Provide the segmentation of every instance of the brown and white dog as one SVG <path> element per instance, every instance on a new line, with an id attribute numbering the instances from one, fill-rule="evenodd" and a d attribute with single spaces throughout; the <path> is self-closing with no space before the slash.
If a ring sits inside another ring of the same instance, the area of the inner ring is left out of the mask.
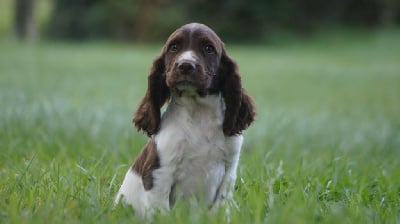
<path id="1" fill-rule="evenodd" d="M 151 216 L 154 210 L 169 211 L 177 199 L 189 199 L 193 198 L 213 210 L 219 207 L 224 200 L 233 200 L 232 195 L 243 137 L 241 133 L 253 122 L 255 114 L 254 103 L 242 87 L 237 65 L 226 53 L 223 43 L 213 30 L 203 24 L 192 23 L 183 26 L 170 35 L 160 54 L 154 61 L 148 79 L 148 89 L 135 114 L 133 122 L 138 129 L 146 132 L 150 139 L 136 159 L 133 165 L 128 171 L 116 197 L 115 203 L 123 202 L 131 205 L 140 216 Z M 162 116 L 160 110 L 165 103 L 169 104 Z"/>

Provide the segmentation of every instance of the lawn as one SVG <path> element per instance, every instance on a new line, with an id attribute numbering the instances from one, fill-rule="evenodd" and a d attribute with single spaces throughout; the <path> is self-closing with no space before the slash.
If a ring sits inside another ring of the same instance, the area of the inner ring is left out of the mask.
<path id="1" fill-rule="evenodd" d="M 240 209 L 231 211 L 230 223 L 400 223 L 400 30 L 387 31 L 326 33 L 305 39 L 261 45 L 234 45 L 227 43 L 228 52 L 239 64 L 244 86 L 254 98 L 257 105 L 257 121 L 246 132 L 234 195 Z M 136 131 L 131 125 L 132 115 L 146 88 L 146 78 L 153 58 L 159 53 L 162 43 L 151 45 L 137 45 L 106 43 L 21 43 L 2 39 L 0 46 L 0 223 L 139 223 L 130 208 L 112 208 L 112 201 L 127 169 L 146 140 L 145 135 Z M 221 223 L 225 221 L 224 211 L 211 215 L 204 209 L 191 209 L 179 202 L 169 214 L 157 214 L 153 223 Z"/>

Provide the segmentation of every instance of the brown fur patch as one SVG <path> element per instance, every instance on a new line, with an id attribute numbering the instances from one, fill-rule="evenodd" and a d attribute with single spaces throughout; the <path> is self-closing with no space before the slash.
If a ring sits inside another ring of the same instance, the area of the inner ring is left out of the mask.
<path id="1" fill-rule="evenodd" d="M 240 134 L 244 130 L 254 121 L 255 113 L 255 105 L 252 99 L 242 87 L 241 80 L 236 62 L 226 54 L 224 49 L 221 58 L 221 63 L 219 73 L 219 83 L 220 81 L 222 95 L 225 101 L 226 107 L 225 115 L 223 125 L 223 130 L 226 136 L 231 136 L 236 134 Z"/>
<path id="2" fill-rule="evenodd" d="M 149 137 L 154 134 L 156 134 L 159 128 L 160 122 L 160 110 L 161 108 L 169 98 L 170 94 L 169 90 L 166 84 L 164 72 L 165 72 L 164 60 L 164 56 L 161 55 L 155 59 L 152 66 L 151 71 L 148 77 L 148 87 L 147 91 L 138 108 L 135 113 L 134 117 L 133 122 L 138 129 L 144 131 Z"/>
<path id="3" fill-rule="evenodd" d="M 157 149 L 155 141 L 151 138 L 148 142 L 144 147 L 139 155 L 136 159 L 131 169 L 142 177 L 143 183 L 145 190 L 151 190 L 153 187 L 153 176 L 152 174 L 154 170 L 160 168 L 160 160 L 157 151 Z"/>

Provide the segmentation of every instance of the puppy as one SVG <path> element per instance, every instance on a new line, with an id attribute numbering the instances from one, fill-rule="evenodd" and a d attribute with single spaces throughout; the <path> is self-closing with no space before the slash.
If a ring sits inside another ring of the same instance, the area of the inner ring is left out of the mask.
<path id="1" fill-rule="evenodd" d="M 147 91 L 134 116 L 133 122 L 138 129 L 145 132 L 149 136 L 149 140 L 135 160 L 133 166 L 127 171 L 125 178 L 115 199 L 115 203 L 123 202 L 132 206 L 140 216 L 151 216 L 155 210 L 168 211 L 172 208 L 177 199 L 188 200 L 195 199 L 203 205 L 213 210 L 219 207 L 224 200 L 233 200 L 233 188 L 235 181 L 241 146 L 243 141 L 242 132 L 254 121 L 255 109 L 253 101 L 242 87 L 237 65 L 227 54 L 223 43 L 214 31 L 202 24 L 192 23 L 181 27 L 171 34 L 163 48 L 161 53 L 154 61 L 148 79 Z M 161 117 L 161 107 L 167 103 L 166 110 Z"/>

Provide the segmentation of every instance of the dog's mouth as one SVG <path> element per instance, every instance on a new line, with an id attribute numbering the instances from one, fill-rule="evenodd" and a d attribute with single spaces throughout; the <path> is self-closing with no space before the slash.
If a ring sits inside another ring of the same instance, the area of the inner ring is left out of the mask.
<path id="1" fill-rule="evenodd" d="M 204 95 L 206 91 L 209 87 L 211 80 L 209 76 L 205 74 L 198 72 L 191 74 L 187 74 L 183 75 L 179 73 L 173 72 L 166 72 L 166 81 L 167 85 L 172 91 L 176 92 L 178 96 L 196 96 L 194 95 L 200 96 Z"/>
<path id="2" fill-rule="evenodd" d="M 167 84 L 169 82 L 169 87 L 181 89 L 189 89 L 187 88 L 196 89 L 201 88 L 202 85 L 200 80 L 195 80 L 195 78 L 187 76 L 176 76 L 168 81 L 167 79 Z"/>
<path id="3" fill-rule="evenodd" d="M 201 97 L 205 95 L 206 94 L 206 90 L 195 83 L 191 81 L 187 80 L 181 80 L 183 81 L 176 82 L 173 88 L 179 97 L 184 96 L 199 96 Z"/>
<path id="4" fill-rule="evenodd" d="M 194 87 L 195 89 L 196 85 L 193 81 L 187 80 L 181 80 L 175 83 L 176 88 L 177 87 Z"/>
<path id="5" fill-rule="evenodd" d="M 184 93 L 193 93 L 197 92 L 197 86 L 193 82 L 186 80 L 182 80 L 184 81 L 180 81 L 176 83 L 175 84 L 174 89 L 176 89 L 178 93 L 181 93 L 178 95 L 182 95 Z"/>

